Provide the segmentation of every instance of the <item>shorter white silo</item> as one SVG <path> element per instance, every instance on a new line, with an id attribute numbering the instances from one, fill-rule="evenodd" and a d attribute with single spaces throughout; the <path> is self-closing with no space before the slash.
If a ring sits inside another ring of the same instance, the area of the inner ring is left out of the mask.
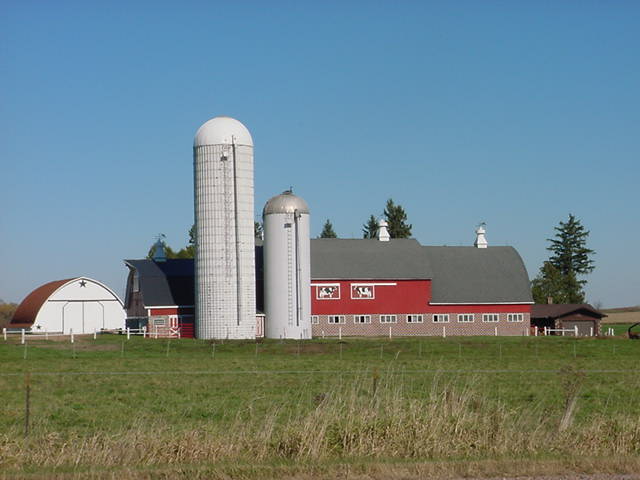
<path id="1" fill-rule="evenodd" d="M 264 247 L 264 297 L 266 322 L 265 333 L 267 338 L 311 339 L 310 282 L 310 230 L 309 209 L 307 203 L 289 190 L 270 199 L 266 204 L 263 211 Z"/>

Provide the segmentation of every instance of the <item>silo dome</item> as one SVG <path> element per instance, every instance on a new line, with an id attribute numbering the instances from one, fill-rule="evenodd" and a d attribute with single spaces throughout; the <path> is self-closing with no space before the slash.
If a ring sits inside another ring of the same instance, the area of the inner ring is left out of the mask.
<path id="1" fill-rule="evenodd" d="M 253 141 L 251 135 L 246 127 L 239 121 L 233 118 L 225 116 L 219 116 L 211 119 L 204 123 L 198 130 L 194 139 L 194 147 L 209 145 L 232 144 L 234 139 L 236 145 L 243 145 L 253 147 Z"/>
<path id="2" fill-rule="evenodd" d="M 306 202 L 301 198 L 293 194 L 291 190 L 287 190 L 281 194 L 273 197 L 267 201 L 263 210 L 263 217 L 268 214 L 289 213 L 293 213 L 297 210 L 299 214 L 309 214 L 309 208 Z"/>

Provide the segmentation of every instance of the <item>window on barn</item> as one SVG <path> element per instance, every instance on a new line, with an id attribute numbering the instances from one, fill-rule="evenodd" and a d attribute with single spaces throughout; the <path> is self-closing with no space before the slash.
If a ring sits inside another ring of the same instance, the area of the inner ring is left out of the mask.
<path id="1" fill-rule="evenodd" d="M 490 323 L 494 323 L 499 322 L 499 314 L 493 313 L 491 314 L 483 314 L 482 317 L 482 321 L 485 322 Z"/>
<path id="2" fill-rule="evenodd" d="M 393 324 L 397 323 L 397 316 L 395 315 L 380 315 L 380 323 L 393 323 Z"/>
<path id="3" fill-rule="evenodd" d="M 166 326 L 166 318 L 161 317 L 159 318 L 153 318 L 153 325 L 156 326 Z"/>
<path id="4" fill-rule="evenodd" d="M 319 316 L 317 315 L 312 315 L 311 318 L 311 323 L 314 324 L 319 324 Z"/>
<path id="5" fill-rule="evenodd" d="M 421 314 L 410 314 L 406 316 L 406 319 L 407 323 L 423 323 L 423 315 Z"/>
<path id="6" fill-rule="evenodd" d="M 474 322 L 474 315 L 472 314 L 458 314 L 457 318 L 459 323 L 470 323 Z"/>
<path id="7" fill-rule="evenodd" d="M 343 315 L 332 315 L 328 316 L 328 323 L 331 324 L 344 324 L 345 322 L 345 316 Z"/>
<path id="8" fill-rule="evenodd" d="M 523 322 L 524 318 L 524 314 L 522 313 L 511 313 L 507 315 L 507 321 L 510 322 Z"/>
<path id="9" fill-rule="evenodd" d="M 371 322 L 371 316 L 369 315 L 354 315 L 354 323 L 359 324 L 370 324 Z"/>
<path id="10" fill-rule="evenodd" d="M 135 292 L 139 292 L 139 275 L 137 271 L 136 270 L 133 274 L 132 283 L 132 291 Z"/>
<path id="11" fill-rule="evenodd" d="M 433 322 L 436 323 L 448 323 L 449 321 L 449 314 L 434 314 L 433 317 Z"/>

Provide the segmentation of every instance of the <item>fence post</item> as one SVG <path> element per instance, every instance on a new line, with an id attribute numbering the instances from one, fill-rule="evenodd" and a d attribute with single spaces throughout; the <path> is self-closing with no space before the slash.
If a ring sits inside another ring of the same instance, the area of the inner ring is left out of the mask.
<path id="1" fill-rule="evenodd" d="M 389 338 L 391 341 L 392 337 L 392 328 L 390 325 L 389 330 Z"/>
<path id="2" fill-rule="evenodd" d="M 3 328 L 3 335 L 5 342 L 7 339 L 7 329 L 5 328 Z"/>
<path id="3" fill-rule="evenodd" d="M 94 329 L 94 332 L 93 337 L 95 341 L 97 338 L 97 329 Z"/>
<path id="4" fill-rule="evenodd" d="M 30 409 L 30 374 L 28 371 L 25 375 L 25 419 L 24 432 L 24 436 L 27 437 L 29 433 Z"/>
<path id="5" fill-rule="evenodd" d="M 324 340 L 325 337 L 325 333 L 323 329 L 322 331 L 322 337 Z"/>
<path id="6" fill-rule="evenodd" d="M 574 336 L 577 337 L 578 337 L 578 327 L 576 324 L 574 327 L 574 333 L 575 331 Z"/>
<path id="7" fill-rule="evenodd" d="M 128 326 L 126 330 L 127 332 L 127 340 L 130 340 L 130 329 Z"/>
<path id="8" fill-rule="evenodd" d="M 442 337 L 445 338 L 446 338 L 446 326 L 443 326 Z"/>
<path id="9" fill-rule="evenodd" d="M 70 329 L 70 341 L 73 345 L 74 341 L 74 334 L 72 329 Z"/>
<path id="10" fill-rule="evenodd" d="M 544 336 L 547 336 L 547 328 L 549 328 L 545 326 L 544 329 Z"/>
<path id="11" fill-rule="evenodd" d="M 25 342 L 25 329 L 21 329 L 21 344 L 24 344 Z"/>
<path id="12" fill-rule="evenodd" d="M 495 332 L 495 336 L 498 336 L 498 330 L 497 326 L 495 327 L 494 328 Z"/>
<path id="13" fill-rule="evenodd" d="M 590 335 L 592 338 L 594 331 L 593 327 L 590 327 Z"/>
<path id="14" fill-rule="evenodd" d="M 342 338 L 342 331 L 340 326 L 339 328 L 339 340 L 343 339 Z"/>
<path id="15" fill-rule="evenodd" d="M 146 335 L 147 327 L 145 326 L 142 327 L 143 334 L 143 338 L 146 338 Z"/>

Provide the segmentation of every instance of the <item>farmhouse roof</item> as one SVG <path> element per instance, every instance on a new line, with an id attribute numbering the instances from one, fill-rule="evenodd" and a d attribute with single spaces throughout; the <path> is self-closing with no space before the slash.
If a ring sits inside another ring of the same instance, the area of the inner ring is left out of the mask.
<path id="1" fill-rule="evenodd" d="M 192 306 L 194 302 L 194 264 L 193 259 L 171 259 L 161 262 L 156 262 L 146 259 L 141 260 L 124 260 L 130 268 L 137 270 L 139 281 L 139 286 L 145 306 Z"/>
<path id="2" fill-rule="evenodd" d="M 17 308 L 11 321 L 8 326 L 10 328 L 29 328 L 33 323 L 40 309 L 50 296 L 59 288 L 69 282 L 75 280 L 75 278 L 58 280 L 47 283 L 35 289 L 27 295 Z"/>
<path id="3" fill-rule="evenodd" d="M 498 246 L 479 249 L 474 247 L 458 246 L 426 246 L 422 247 L 433 272 L 432 297 L 431 303 L 455 304 L 466 303 L 533 303 L 527 271 L 519 254 L 512 246 Z"/>
<path id="4" fill-rule="evenodd" d="M 531 317 L 534 318 L 549 318 L 553 319 L 565 316 L 577 312 L 582 312 L 595 317 L 602 318 L 608 316 L 594 308 L 589 304 L 536 304 L 532 306 Z"/>
<path id="5" fill-rule="evenodd" d="M 311 276 L 313 280 L 339 279 L 432 279 L 432 273 L 427 258 L 423 255 L 420 244 L 414 239 L 393 239 L 387 242 L 382 242 L 376 239 L 311 239 Z"/>

